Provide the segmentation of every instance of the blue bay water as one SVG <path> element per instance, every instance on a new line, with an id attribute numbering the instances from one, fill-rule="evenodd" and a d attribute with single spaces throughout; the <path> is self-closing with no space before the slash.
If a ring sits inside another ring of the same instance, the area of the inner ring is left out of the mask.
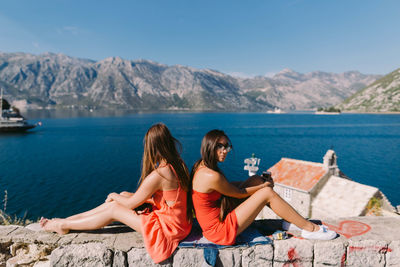
<path id="1" fill-rule="evenodd" d="M 201 139 L 206 132 L 215 128 L 224 130 L 231 138 L 234 148 L 222 166 L 226 176 L 231 180 L 245 179 L 248 173 L 243 170 L 243 160 L 254 152 L 261 160 L 261 170 L 267 169 L 284 157 L 317 162 L 321 162 L 326 150 L 332 147 L 337 152 L 339 168 L 348 176 L 358 182 L 380 188 L 394 205 L 400 205 L 400 123 L 400 115 L 344 114 L 337 116 L 325 116 L 310 114 L 215 113 L 178 113 L 176 114 L 132 114 L 108 117 L 102 116 L 92 116 L 63 118 L 32 115 L 43 122 L 43 126 L 27 134 L 9 135 L 0 135 L 0 200 L 4 198 L 4 190 L 8 190 L 7 212 L 21 216 L 27 211 L 27 217 L 35 219 L 41 216 L 50 217 L 63 217 L 92 208 L 102 203 L 109 192 L 135 191 L 140 173 L 144 134 L 151 125 L 158 122 L 163 122 L 169 127 L 172 133 L 183 145 L 182 156 L 189 167 L 199 158 Z"/>

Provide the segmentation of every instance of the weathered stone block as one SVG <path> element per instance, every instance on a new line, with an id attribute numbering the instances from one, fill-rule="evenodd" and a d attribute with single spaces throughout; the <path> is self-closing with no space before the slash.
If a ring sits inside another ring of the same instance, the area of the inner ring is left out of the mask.
<path id="1" fill-rule="evenodd" d="M 50 262 L 50 260 L 46 260 L 48 261 L 39 261 L 34 264 L 33 267 L 51 267 Z"/>
<path id="2" fill-rule="evenodd" d="M 50 262 L 51 266 L 79 266 L 83 267 L 100 266 L 111 266 L 112 264 L 113 254 L 111 250 L 107 249 L 107 247 L 99 243 L 89 243 L 85 244 L 73 244 L 65 246 L 62 246 L 54 250 L 51 254 Z"/>
<path id="3" fill-rule="evenodd" d="M 154 262 L 151 258 L 147 252 L 145 248 L 132 248 L 127 254 L 127 258 L 128 266 L 157 266 L 172 267 L 172 257 L 159 264 L 154 263 Z"/>
<path id="4" fill-rule="evenodd" d="M 274 267 L 279 266 L 285 266 L 296 265 L 304 267 L 311 266 L 313 265 L 313 243 L 307 240 L 302 240 L 294 238 L 285 240 L 278 241 L 274 241 Z"/>
<path id="5" fill-rule="evenodd" d="M 385 255 L 388 249 L 388 245 L 386 241 L 365 240 L 359 241 L 354 241 L 350 240 L 349 245 L 347 249 L 347 255 L 346 266 L 352 266 L 357 267 L 361 266 L 366 267 L 374 267 L 385 266 Z"/>
<path id="6" fill-rule="evenodd" d="M 11 257 L 12 257 L 10 251 L 10 246 L 13 244 L 10 242 L 1 242 L 0 245 L 0 266 L 4 266 L 6 265 L 6 261 Z"/>
<path id="7" fill-rule="evenodd" d="M 116 235 L 110 234 L 97 234 L 82 232 L 83 233 L 78 233 L 76 237 L 70 242 L 73 244 L 80 244 L 96 242 L 102 243 L 104 245 L 108 248 L 112 248 L 114 244 L 116 237 Z"/>
<path id="8" fill-rule="evenodd" d="M 6 267 L 23 266 L 31 266 L 40 261 L 48 261 L 48 256 L 52 252 L 52 247 L 45 245 L 33 244 L 19 243 L 15 243 L 10 246 L 10 253 L 13 257 L 8 259 L 6 263 Z"/>
<path id="9" fill-rule="evenodd" d="M 11 241 L 17 243 L 34 243 L 35 239 L 35 232 L 32 231 L 23 227 L 18 227 L 17 229 L 10 234 L 11 238 Z"/>
<path id="10" fill-rule="evenodd" d="M 219 251 L 219 255 L 217 259 L 216 266 L 225 266 L 240 267 L 241 265 L 241 250 L 238 248 L 226 248 L 224 249 L 220 249 Z"/>
<path id="11" fill-rule="evenodd" d="M 202 249 L 195 249 L 193 248 L 189 249 L 185 249 L 179 248 L 175 253 L 173 259 L 173 267 L 178 267 L 182 266 L 189 267 L 198 267 L 202 266 L 203 262 L 204 262 L 203 251 Z"/>
<path id="12" fill-rule="evenodd" d="M 113 267 L 126 267 L 128 266 L 127 257 L 127 253 L 122 251 L 115 251 L 113 261 Z"/>
<path id="13" fill-rule="evenodd" d="M 400 241 L 396 240 L 398 241 L 392 241 L 389 245 L 388 250 L 386 256 L 386 265 L 387 267 L 396 266 L 400 266 Z"/>
<path id="14" fill-rule="evenodd" d="M 257 246 L 250 247 L 242 251 L 242 267 L 259 266 L 272 267 L 273 257 L 273 253 L 274 253 L 272 245 L 255 245 Z"/>
<path id="15" fill-rule="evenodd" d="M 11 233 L 17 229 L 22 227 L 19 226 L 11 225 L 9 226 L 0 226 L 0 242 L 7 242 L 11 241 L 11 238 L 10 233 Z"/>
<path id="16" fill-rule="evenodd" d="M 32 238 L 38 242 L 45 244 L 54 245 L 56 245 L 61 238 L 61 236 L 57 234 L 51 233 L 44 231 L 38 231 L 32 233 Z"/>
<path id="17" fill-rule="evenodd" d="M 341 242 L 329 241 L 322 241 L 314 243 L 314 267 L 333 266 L 342 266 L 346 259 L 346 249 L 345 245 Z"/>
<path id="18" fill-rule="evenodd" d="M 113 245 L 115 249 L 116 250 L 120 250 L 126 252 L 127 252 L 133 248 L 144 248 L 144 245 L 143 240 L 141 236 L 135 232 L 133 233 L 121 234 L 117 234 Z"/>
<path id="19" fill-rule="evenodd" d="M 75 233 L 71 233 L 64 235 L 60 236 L 60 238 L 57 242 L 58 247 L 59 246 L 63 246 L 71 244 L 73 240 L 77 237 L 77 234 Z"/>

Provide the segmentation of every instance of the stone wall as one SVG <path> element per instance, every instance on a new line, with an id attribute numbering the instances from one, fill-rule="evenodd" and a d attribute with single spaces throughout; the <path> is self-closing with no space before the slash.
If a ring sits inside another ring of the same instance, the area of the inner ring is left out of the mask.
<path id="1" fill-rule="evenodd" d="M 275 240 L 269 245 L 258 245 L 250 247 L 240 247 L 220 249 L 217 265 L 222 266 L 299 266 L 400 266 L 400 220 L 395 218 L 378 218 L 358 217 L 323 222 L 340 233 L 340 237 L 331 241 L 311 241 L 298 238 L 299 232 L 289 230 L 294 236 L 285 240 Z M 41 231 L 33 231 L 25 227 L 15 226 L 0 226 L 0 266 L 146 266 L 156 266 L 146 252 L 140 235 L 121 225 L 114 225 L 97 231 L 75 232 L 62 236 Z M 163 266 L 203 266 L 203 250 L 192 248 L 182 248 L 175 251 L 171 258 L 162 263 Z M 280 220 L 262 221 L 262 223 L 270 224 L 271 228 L 278 227 Z"/>

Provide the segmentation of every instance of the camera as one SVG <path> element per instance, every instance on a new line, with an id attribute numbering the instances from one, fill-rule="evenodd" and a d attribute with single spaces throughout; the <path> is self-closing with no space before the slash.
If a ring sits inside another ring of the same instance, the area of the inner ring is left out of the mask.
<path id="1" fill-rule="evenodd" d="M 262 177 L 263 177 L 265 181 L 270 180 L 272 179 L 271 172 L 267 171 L 265 171 L 262 173 Z"/>

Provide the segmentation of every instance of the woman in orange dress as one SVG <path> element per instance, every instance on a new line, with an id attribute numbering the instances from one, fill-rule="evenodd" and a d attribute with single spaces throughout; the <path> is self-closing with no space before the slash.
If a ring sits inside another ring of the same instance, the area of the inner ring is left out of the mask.
<path id="1" fill-rule="evenodd" d="M 230 183 L 219 168 L 218 163 L 225 161 L 226 156 L 232 147 L 230 140 L 224 132 L 220 130 L 212 130 L 205 135 L 202 141 L 201 148 L 201 159 L 198 160 L 193 167 L 191 175 L 192 181 L 192 198 L 197 220 L 202 228 L 203 234 L 208 240 L 220 245 L 231 245 L 235 243 L 236 237 L 250 225 L 265 205 L 268 205 L 278 216 L 302 229 L 302 235 L 304 238 L 326 240 L 332 239 L 336 237 L 336 233 L 321 225 L 317 225 L 305 219 L 300 215 L 285 201 L 273 190 L 273 183 L 272 179 L 268 180 L 259 176 L 253 176 L 244 182 L 234 182 Z M 240 199 L 245 201 L 235 201 L 237 206 L 229 210 L 225 210 L 225 206 L 220 204 L 227 200 L 222 197 L 231 197 L 233 200 Z"/>
<path id="2" fill-rule="evenodd" d="M 138 190 L 134 193 L 125 192 L 109 194 L 105 203 L 91 210 L 63 219 L 54 219 L 50 220 L 42 218 L 40 223 L 43 230 L 65 234 L 72 230 L 90 230 L 102 228 L 114 221 L 118 221 L 124 223 L 143 235 L 145 246 L 153 261 L 157 263 L 164 261 L 174 252 L 179 242 L 189 234 L 192 224 L 192 209 L 187 200 L 190 200 L 190 180 L 188 170 L 178 152 L 177 145 L 180 145 L 165 125 L 160 123 L 152 126 L 145 135 L 144 142 L 144 150 L 142 162 L 142 173 Z M 146 202 L 152 204 L 152 209 L 139 214 L 133 210 Z"/>

